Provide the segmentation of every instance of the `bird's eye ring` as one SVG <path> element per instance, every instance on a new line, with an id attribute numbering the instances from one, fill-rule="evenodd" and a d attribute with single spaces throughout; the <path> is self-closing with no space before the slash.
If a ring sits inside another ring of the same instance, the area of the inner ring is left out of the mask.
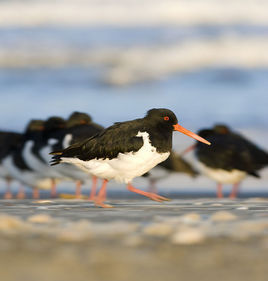
<path id="1" fill-rule="evenodd" d="M 169 119 L 168 115 L 167 117 L 166 115 L 163 119 L 166 121 L 170 120 Z"/>

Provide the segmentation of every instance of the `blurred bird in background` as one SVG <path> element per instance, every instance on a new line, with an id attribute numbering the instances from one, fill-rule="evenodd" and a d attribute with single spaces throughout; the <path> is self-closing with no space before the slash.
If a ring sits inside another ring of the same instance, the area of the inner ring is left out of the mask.
<path id="1" fill-rule="evenodd" d="M 207 176 L 216 181 L 218 185 L 217 190 L 217 195 L 219 198 L 223 198 L 222 188 L 222 184 L 232 184 L 233 188 L 229 198 L 236 198 L 240 182 L 247 176 L 250 175 L 259 178 L 258 171 L 268 165 L 268 153 L 241 135 L 232 131 L 228 126 L 221 124 L 217 124 L 213 128 L 203 129 L 198 132 L 199 135 L 205 138 L 213 144 L 209 149 L 198 141 L 194 147 L 196 156 L 200 165 L 201 171 Z"/>

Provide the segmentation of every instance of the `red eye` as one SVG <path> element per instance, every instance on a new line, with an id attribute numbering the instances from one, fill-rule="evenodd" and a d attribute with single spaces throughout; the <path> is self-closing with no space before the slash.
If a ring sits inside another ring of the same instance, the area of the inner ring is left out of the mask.
<path id="1" fill-rule="evenodd" d="M 169 119 L 168 115 L 167 117 L 166 115 L 164 118 L 165 121 L 168 121 Z"/>

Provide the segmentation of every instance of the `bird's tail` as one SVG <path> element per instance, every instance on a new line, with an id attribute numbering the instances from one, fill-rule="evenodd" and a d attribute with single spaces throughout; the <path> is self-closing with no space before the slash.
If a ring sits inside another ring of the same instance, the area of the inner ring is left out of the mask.
<path id="1" fill-rule="evenodd" d="M 54 151 L 48 154 L 53 155 L 51 162 L 50 160 L 50 165 L 53 166 L 58 164 L 61 163 L 62 159 L 61 160 L 62 152 L 63 151 Z"/>

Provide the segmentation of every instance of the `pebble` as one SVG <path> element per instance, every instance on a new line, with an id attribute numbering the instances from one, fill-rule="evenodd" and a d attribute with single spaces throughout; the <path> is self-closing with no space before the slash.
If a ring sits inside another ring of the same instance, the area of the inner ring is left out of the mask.
<path id="1" fill-rule="evenodd" d="M 92 229 L 95 235 L 103 235 L 108 236 L 106 235 L 112 236 L 123 235 L 131 233 L 137 231 L 138 227 L 139 229 L 139 224 L 137 223 L 129 223 L 125 221 L 115 221 L 111 223 L 94 223 Z"/>
<path id="2" fill-rule="evenodd" d="M 205 236 L 203 232 L 199 229 L 195 228 L 183 228 L 179 230 L 171 237 L 171 242 L 175 244 L 181 244 L 186 245 L 197 244 L 202 242 L 205 240 Z"/>
<path id="3" fill-rule="evenodd" d="M 200 221 L 201 219 L 201 218 L 200 214 L 196 213 L 188 213 L 182 216 L 181 217 L 182 221 L 187 224 L 194 224 Z"/>
<path id="4" fill-rule="evenodd" d="M 173 228 L 170 224 L 160 223 L 153 223 L 149 225 L 145 227 L 144 226 L 143 233 L 147 235 L 159 237 L 163 237 L 171 234 L 173 230 Z"/>
<path id="5" fill-rule="evenodd" d="M 78 242 L 86 240 L 92 238 L 92 233 L 88 232 L 80 232 L 76 230 L 78 229 L 72 229 L 74 230 L 68 229 L 70 230 L 62 230 L 59 234 L 58 232 L 57 237 L 59 241 L 70 242 Z"/>
<path id="6" fill-rule="evenodd" d="M 38 201 L 33 201 L 33 203 L 42 204 L 46 204 L 53 203 L 53 201 L 49 200 L 36 200 Z"/>
<path id="7" fill-rule="evenodd" d="M 248 210 L 249 208 L 245 206 L 240 206 L 242 207 L 238 207 L 235 209 L 240 210 Z"/>
<path id="8" fill-rule="evenodd" d="M 218 207 L 223 206 L 223 204 L 219 203 L 214 203 L 212 204 L 211 205 L 211 206 Z"/>
<path id="9" fill-rule="evenodd" d="M 18 218 L 14 216 L 6 215 L 1 215 L 0 218 L 0 231 L 7 232 L 16 232 L 16 230 L 21 229 L 23 229 L 25 225 L 23 221 Z"/>
<path id="10" fill-rule="evenodd" d="M 54 221 L 54 220 L 51 216 L 44 214 L 38 214 L 28 217 L 28 221 L 32 223 L 41 223 L 39 224 L 46 223 L 50 223 Z"/>
<path id="11" fill-rule="evenodd" d="M 133 234 L 128 236 L 123 240 L 123 244 L 127 246 L 134 247 L 135 247 L 139 246 L 143 244 L 144 240 L 143 240 L 141 235 Z"/>
<path id="12" fill-rule="evenodd" d="M 212 219 L 210 220 L 216 222 L 227 221 L 231 221 L 237 219 L 237 216 L 227 211 L 218 211 L 211 215 L 210 219 Z"/>

